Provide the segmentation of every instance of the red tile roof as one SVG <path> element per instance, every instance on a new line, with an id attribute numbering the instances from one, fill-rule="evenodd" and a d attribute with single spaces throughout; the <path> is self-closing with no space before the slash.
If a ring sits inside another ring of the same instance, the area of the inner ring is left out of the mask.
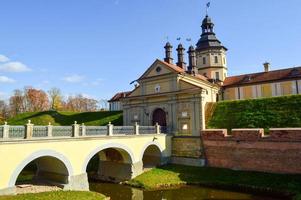
<path id="1" fill-rule="evenodd" d="M 174 71 L 178 72 L 179 73 L 184 73 L 188 74 L 184 69 L 176 65 L 168 63 L 164 61 L 162 61 L 158 59 L 158 61 L 167 66 Z M 190 75 L 193 76 L 199 79 L 204 81 L 208 81 L 209 79 L 206 77 L 200 74 L 196 74 L 194 75 Z"/>
<path id="2" fill-rule="evenodd" d="M 266 82 L 284 80 L 294 79 L 297 78 L 301 78 L 301 67 L 295 67 L 293 68 L 289 68 L 285 69 L 275 70 L 267 72 L 263 72 L 250 74 L 239 75 L 237 76 L 227 77 L 223 83 L 223 87 L 228 87 L 235 86 L 252 84 Z"/>
<path id="3" fill-rule="evenodd" d="M 130 95 L 132 93 L 129 91 L 125 92 L 120 92 L 114 95 L 108 102 L 120 101 L 120 99 L 126 97 Z"/>

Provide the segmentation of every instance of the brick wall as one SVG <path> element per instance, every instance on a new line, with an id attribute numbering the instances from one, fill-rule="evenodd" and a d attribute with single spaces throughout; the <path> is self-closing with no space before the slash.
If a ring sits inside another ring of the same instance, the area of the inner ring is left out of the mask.
<path id="1" fill-rule="evenodd" d="M 205 155 L 208 166 L 234 169 L 239 170 L 261 171 L 265 172 L 284 173 L 301 173 L 301 128 L 288 128 L 284 129 L 270 129 L 269 135 L 264 135 L 263 129 L 233 129 L 229 135 L 226 130 L 222 129 L 218 130 L 206 130 L 201 132 L 201 134 L 205 151 Z"/>
<path id="2" fill-rule="evenodd" d="M 181 136 L 177 137 L 173 137 L 172 142 L 172 156 L 178 157 L 195 158 L 201 158 L 202 156 L 201 141 L 200 137 L 196 137 L 192 136 L 180 137 Z"/>

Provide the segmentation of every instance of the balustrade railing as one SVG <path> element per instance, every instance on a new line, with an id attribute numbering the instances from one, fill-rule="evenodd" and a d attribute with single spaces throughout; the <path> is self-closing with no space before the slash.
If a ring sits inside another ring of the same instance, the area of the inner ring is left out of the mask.
<path id="1" fill-rule="evenodd" d="M 134 130 L 134 126 L 114 126 L 113 129 L 113 134 L 120 135 L 124 134 L 127 135 L 131 134 L 135 134 Z"/>
<path id="2" fill-rule="evenodd" d="M 73 131 L 72 126 L 53 126 L 52 129 L 52 136 L 55 137 L 72 137 L 73 133 Z"/>
<path id="3" fill-rule="evenodd" d="M 107 135 L 108 131 L 107 132 L 107 127 L 105 126 L 87 126 L 85 127 L 86 129 L 86 135 L 89 136 Z"/>
<path id="4" fill-rule="evenodd" d="M 9 129 L 9 138 L 25 138 L 25 127 L 23 126 L 10 126 Z"/>
<path id="5" fill-rule="evenodd" d="M 33 132 L 32 137 L 47 137 L 48 135 L 48 127 L 46 126 L 33 126 Z"/>
<path id="6" fill-rule="evenodd" d="M 15 139 L 28 139 L 32 138 L 36 139 L 41 138 L 62 137 L 66 138 L 67 137 L 87 137 L 110 136 L 134 135 L 155 134 L 166 133 L 166 129 L 164 127 L 160 127 L 157 123 L 155 126 L 139 126 L 137 123 L 133 126 L 115 126 L 110 123 L 106 126 L 85 126 L 84 124 L 80 125 L 75 122 L 72 126 L 52 126 L 49 122 L 49 126 L 35 126 L 29 121 L 27 125 L 21 126 L 13 126 L 5 124 L 0 126 L 0 140 Z"/>
<path id="7" fill-rule="evenodd" d="M 156 127 L 154 126 L 140 126 L 139 129 L 139 134 L 150 134 L 152 131 L 153 133 L 156 132 Z"/>
<path id="8" fill-rule="evenodd" d="M 0 138 L 3 138 L 4 130 L 4 126 L 0 126 Z"/>

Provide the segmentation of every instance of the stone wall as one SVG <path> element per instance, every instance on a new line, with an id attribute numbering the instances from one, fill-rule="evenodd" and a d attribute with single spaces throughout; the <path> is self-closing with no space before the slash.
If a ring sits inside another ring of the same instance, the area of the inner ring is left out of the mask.
<path id="1" fill-rule="evenodd" d="M 172 155 L 171 162 L 175 164 L 180 164 L 196 166 L 204 166 L 203 151 L 200 137 L 190 136 L 177 136 L 172 138 Z"/>
<path id="2" fill-rule="evenodd" d="M 284 129 L 270 129 L 269 135 L 265 135 L 263 129 L 233 129 L 231 134 L 228 134 L 226 129 L 214 130 L 206 130 L 201 132 L 204 146 L 207 165 L 212 167 L 231 168 L 229 169 L 241 170 L 258 171 L 278 173 L 301 173 L 301 128 L 288 128 Z"/>

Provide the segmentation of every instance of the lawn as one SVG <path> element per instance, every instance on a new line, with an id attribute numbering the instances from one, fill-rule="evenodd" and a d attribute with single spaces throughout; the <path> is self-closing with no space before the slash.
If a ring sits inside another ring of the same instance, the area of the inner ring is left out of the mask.
<path id="1" fill-rule="evenodd" d="M 8 124 L 13 125 L 25 125 L 30 119 L 33 124 L 38 125 L 48 125 L 49 121 L 53 125 L 61 125 L 65 126 L 68 125 L 72 125 L 76 120 L 78 124 L 85 123 L 85 125 L 101 126 L 106 125 L 110 122 L 115 125 L 122 125 L 123 121 L 122 116 L 122 112 L 116 111 L 112 111 L 90 112 L 82 112 L 84 113 L 76 112 L 66 112 L 48 111 L 43 112 L 33 112 L 23 113 L 16 116 L 8 120 Z"/>
<path id="2" fill-rule="evenodd" d="M 105 196 L 98 193 L 92 192 L 84 192 L 64 191 L 56 191 L 54 192 L 49 192 L 34 194 L 26 194 L 11 196 L 0 196 L 0 200 L 103 200 L 107 198 Z"/>
<path id="3" fill-rule="evenodd" d="M 257 172 L 235 171 L 227 169 L 202 167 L 195 167 L 176 165 L 168 165 L 160 168 L 153 169 L 127 182 L 130 186 L 140 187 L 149 190 L 154 190 L 159 188 L 174 187 L 185 184 L 193 184 L 213 187 L 217 188 L 251 192 L 265 193 L 270 194 L 284 194 L 286 195 L 297 194 L 301 192 L 301 175 L 284 175 L 265 173 Z M 301 199 L 300 193 L 295 199 Z"/>

